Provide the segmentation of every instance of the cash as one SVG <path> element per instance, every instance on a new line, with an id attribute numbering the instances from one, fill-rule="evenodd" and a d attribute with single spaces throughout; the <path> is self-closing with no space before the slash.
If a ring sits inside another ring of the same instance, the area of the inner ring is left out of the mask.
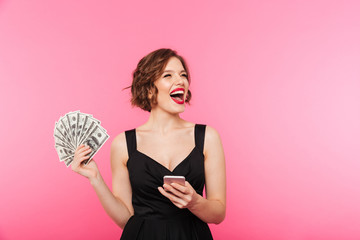
<path id="1" fill-rule="evenodd" d="M 75 112 L 70 112 L 61 117 L 55 124 L 54 132 L 55 148 L 59 157 L 60 162 L 64 162 L 67 167 L 69 167 L 73 160 L 75 151 L 79 145 L 83 144 L 89 146 L 92 150 L 89 154 L 90 158 L 83 162 L 86 166 L 94 156 L 104 144 L 108 140 L 109 136 L 104 128 L 100 124 L 101 122 L 93 117 L 92 115 L 83 113 L 79 111 L 73 111 Z"/>

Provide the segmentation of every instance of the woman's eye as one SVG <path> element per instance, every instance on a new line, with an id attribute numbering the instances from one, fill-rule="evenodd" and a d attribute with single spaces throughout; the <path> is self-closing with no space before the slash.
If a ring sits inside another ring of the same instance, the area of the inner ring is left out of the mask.
<path id="1" fill-rule="evenodd" d="M 181 76 L 188 78 L 188 75 L 186 74 L 182 74 Z"/>
<path id="2" fill-rule="evenodd" d="M 165 74 L 167 75 L 164 75 L 164 77 L 168 77 L 172 75 L 169 74 Z"/>

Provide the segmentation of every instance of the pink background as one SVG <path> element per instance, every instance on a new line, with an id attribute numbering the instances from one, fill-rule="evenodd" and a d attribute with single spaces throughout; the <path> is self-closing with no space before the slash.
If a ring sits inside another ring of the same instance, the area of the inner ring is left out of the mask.
<path id="1" fill-rule="evenodd" d="M 187 120 L 212 126 L 221 134 L 226 156 L 227 170 L 227 217 L 220 225 L 210 225 L 215 239 L 265 240 L 270 239 L 327 239 L 360 239 L 360 144 L 360 5 L 358 1 L 169 1 L 93 1 L 0 0 L 0 142 L 1 163 L 0 170 L 0 239 L 119 239 L 121 231 L 105 213 L 88 181 L 59 162 L 54 146 L 53 133 L 54 124 L 62 114 L 75 110 L 90 113 L 101 120 L 111 137 L 95 158 L 106 182 L 111 186 L 109 151 L 111 141 L 119 132 L 138 126 L 146 121 L 148 114 L 138 109 L 132 109 L 129 103 L 129 91 L 121 89 L 131 84 L 131 74 L 140 58 L 151 51 L 163 47 L 174 48 L 188 60 L 193 80 L 191 86 L 193 97 L 192 105 L 181 115 Z"/>

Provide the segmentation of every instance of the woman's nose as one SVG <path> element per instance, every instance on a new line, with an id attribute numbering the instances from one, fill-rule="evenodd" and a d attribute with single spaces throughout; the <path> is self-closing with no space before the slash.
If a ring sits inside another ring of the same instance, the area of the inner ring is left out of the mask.
<path id="1" fill-rule="evenodd" d="M 179 84 L 184 85 L 184 83 L 185 79 L 179 75 L 176 75 L 175 80 L 175 84 L 177 85 L 181 85 Z"/>

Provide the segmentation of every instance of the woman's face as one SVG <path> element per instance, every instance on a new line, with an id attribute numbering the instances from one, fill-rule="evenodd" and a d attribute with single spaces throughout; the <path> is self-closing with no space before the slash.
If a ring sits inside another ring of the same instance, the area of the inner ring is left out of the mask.
<path id="1" fill-rule="evenodd" d="M 158 104 L 151 109 L 155 109 L 159 108 L 165 111 L 172 113 L 182 113 L 185 109 L 185 100 L 187 95 L 189 84 L 187 77 L 187 73 L 184 69 L 183 65 L 179 59 L 175 57 L 171 57 L 165 67 L 164 71 L 159 79 L 157 79 L 154 83 L 158 90 L 157 99 Z"/>

